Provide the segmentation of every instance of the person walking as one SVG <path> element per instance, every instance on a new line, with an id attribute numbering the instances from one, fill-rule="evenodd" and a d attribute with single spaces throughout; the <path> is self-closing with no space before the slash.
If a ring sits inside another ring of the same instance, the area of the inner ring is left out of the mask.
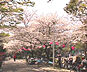
<path id="1" fill-rule="evenodd" d="M 15 62 L 16 60 L 16 54 L 13 56 L 14 60 Z"/>

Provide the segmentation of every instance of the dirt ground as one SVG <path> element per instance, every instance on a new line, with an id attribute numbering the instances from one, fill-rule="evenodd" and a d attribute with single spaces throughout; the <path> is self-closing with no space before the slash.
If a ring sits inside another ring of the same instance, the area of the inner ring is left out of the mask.
<path id="1" fill-rule="evenodd" d="M 11 60 L 5 61 L 3 63 L 2 68 L 3 72 L 71 72 L 69 70 L 61 69 L 54 69 L 51 67 L 43 66 L 31 65 L 27 65 L 25 61 L 26 60 L 16 60 L 14 63 L 13 59 L 9 59 Z"/>

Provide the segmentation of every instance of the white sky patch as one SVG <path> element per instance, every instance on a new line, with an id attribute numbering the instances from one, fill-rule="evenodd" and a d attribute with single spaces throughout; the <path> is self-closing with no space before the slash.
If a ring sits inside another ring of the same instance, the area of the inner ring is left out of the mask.
<path id="1" fill-rule="evenodd" d="M 31 9 L 37 10 L 37 14 L 40 15 L 51 13 L 56 13 L 60 16 L 67 15 L 65 11 L 62 9 L 66 6 L 67 2 L 68 4 L 70 0 L 53 0 L 48 3 L 46 2 L 49 0 L 30 0 L 35 2 L 35 6 Z M 29 8 L 30 10 L 30 7 Z"/>

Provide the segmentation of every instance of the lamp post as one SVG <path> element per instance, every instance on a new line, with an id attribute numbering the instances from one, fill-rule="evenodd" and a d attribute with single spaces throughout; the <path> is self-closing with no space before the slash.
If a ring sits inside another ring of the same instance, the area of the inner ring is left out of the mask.
<path id="1" fill-rule="evenodd" d="M 54 28 L 53 39 L 53 68 L 55 68 L 55 48 L 54 50 L 55 46 L 55 26 Z M 56 22 L 52 23 L 55 24 L 55 23 Z M 54 26 L 54 25 L 53 24 L 53 26 Z"/>
<path id="2" fill-rule="evenodd" d="M 55 53 L 54 55 L 55 52 L 54 45 L 55 41 L 54 43 L 55 39 L 53 42 L 53 69 L 55 66 Z"/>

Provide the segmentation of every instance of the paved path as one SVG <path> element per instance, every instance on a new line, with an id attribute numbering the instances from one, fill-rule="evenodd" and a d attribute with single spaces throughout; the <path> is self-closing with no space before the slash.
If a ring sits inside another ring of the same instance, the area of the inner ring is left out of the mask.
<path id="1" fill-rule="evenodd" d="M 54 69 L 51 67 L 45 67 L 47 66 L 43 67 L 39 67 L 36 65 L 26 65 L 26 64 L 25 60 L 16 60 L 16 62 L 12 61 L 14 60 L 12 59 L 8 61 L 5 61 L 2 66 L 3 72 L 70 72 L 70 71 L 62 69 L 61 70 L 55 69 Z"/>

